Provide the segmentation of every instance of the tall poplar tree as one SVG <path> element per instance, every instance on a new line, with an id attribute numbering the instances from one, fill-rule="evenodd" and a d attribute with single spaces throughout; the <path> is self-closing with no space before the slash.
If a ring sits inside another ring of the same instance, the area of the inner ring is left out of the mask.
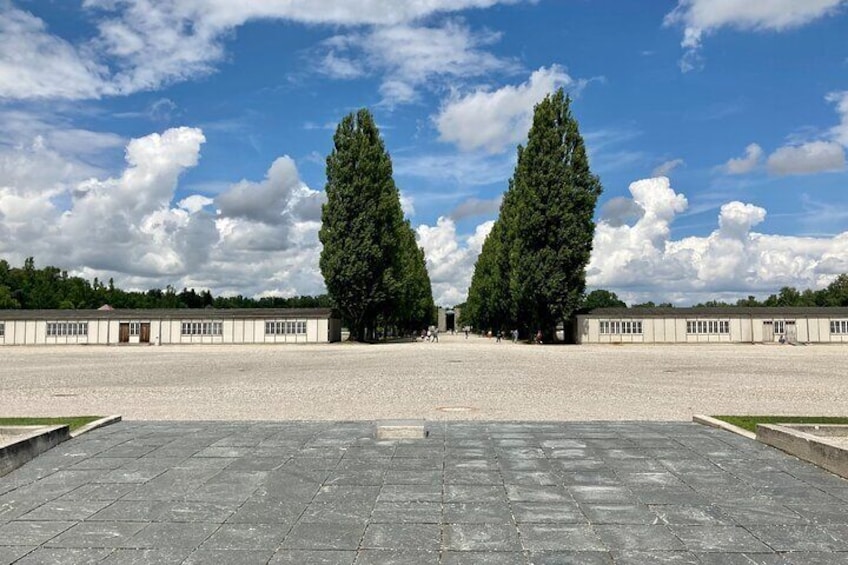
<path id="1" fill-rule="evenodd" d="M 595 227 L 593 219 L 596 202 L 602 190 L 599 178 L 590 171 L 584 143 L 577 122 L 571 114 L 570 100 L 561 89 L 536 105 L 527 144 L 519 153 L 512 187 L 516 194 L 516 217 L 512 223 L 512 234 L 510 287 L 519 311 L 526 317 L 531 329 L 541 330 L 546 341 L 552 341 L 558 323 L 564 324 L 580 306 L 585 289 L 585 270 L 590 258 Z"/>
<path id="2" fill-rule="evenodd" d="M 327 160 L 327 200 L 322 209 L 322 227 L 318 235 L 323 245 L 319 264 L 329 293 L 336 303 L 351 331 L 351 339 L 362 340 L 375 338 L 377 326 L 409 331 L 431 324 L 433 315 L 433 297 L 423 251 L 418 245 L 409 222 L 404 220 L 398 190 L 392 177 L 392 165 L 371 113 L 364 109 L 343 118 L 334 135 L 334 148 Z"/>
<path id="3" fill-rule="evenodd" d="M 390 319 L 396 327 L 402 331 L 409 332 L 417 331 L 432 324 L 435 308 L 430 280 L 426 267 L 426 262 L 423 249 L 418 246 L 414 231 L 407 220 L 401 227 L 398 242 L 401 253 L 401 287 L 394 310 Z"/>
<path id="4" fill-rule="evenodd" d="M 577 123 L 570 112 L 570 100 L 561 89 L 536 105 L 526 147 L 518 146 L 516 168 L 503 201 L 496 227 L 489 236 L 477 265 L 468 298 L 474 313 L 491 314 L 493 309 L 485 304 L 506 305 L 509 315 L 503 315 L 504 307 L 495 318 L 482 317 L 474 322 L 487 322 L 493 326 L 514 325 L 526 332 L 542 331 L 545 341 L 552 341 L 558 324 L 564 324 L 579 306 L 585 290 L 585 269 L 590 258 L 594 229 L 593 217 L 596 203 L 602 189 L 598 177 L 590 171 L 584 143 Z M 494 257 L 484 256 L 487 246 L 494 249 L 491 253 Z"/>
<path id="5" fill-rule="evenodd" d="M 374 336 L 378 317 L 396 305 L 401 283 L 402 260 L 397 236 L 404 225 L 398 192 L 392 176 L 392 164 L 373 118 L 368 110 L 362 109 L 343 118 L 334 135 L 334 149 L 328 157 L 326 170 L 327 182 L 325 189 L 328 201 L 322 207 L 322 227 L 318 235 L 323 246 L 320 258 L 320 267 L 328 291 L 349 325 L 352 339 L 363 340 Z"/>
<path id="6" fill-rule="evenodd" d="M 475 329 L 484 331 L 504 329 L 512 324 L 514 319 L 509 288 L 509 267 L 507 262 L 508 256 L 504 249 L 504 222 L 500 218 L 495 223 L 486 239 L 476 262 L 465 308 L 463 312 L 463 319 L 468 321 Z"/>

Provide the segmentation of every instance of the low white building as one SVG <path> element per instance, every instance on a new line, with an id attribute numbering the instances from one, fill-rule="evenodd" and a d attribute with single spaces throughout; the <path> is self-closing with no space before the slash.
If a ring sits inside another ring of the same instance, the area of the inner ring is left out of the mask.
<path id="1" fill-rule="evenodd" d="M 577 316 L 575 332 L 577 343 L 841 343 L 848 343 L 848 307 L 717 307 L 713 308 L 601 308 Z"/>
<path id="2" fill-rule="evenodd" d="M 88 310 L 0 310 L 0 345 L 113 344 L 184 344 L 197 343 L 220 344 L 293 343 L 324 343 L 341 341 L 341 321 L 332 317 L 331 309 L 182 309 L 128 310 L 112 309 Z"/>

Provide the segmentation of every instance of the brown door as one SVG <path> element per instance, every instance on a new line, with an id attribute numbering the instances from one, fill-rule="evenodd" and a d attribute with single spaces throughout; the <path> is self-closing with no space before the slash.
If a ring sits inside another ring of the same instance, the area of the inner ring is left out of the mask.
<path id="1" fill-rule="evenodd" d="M 129 343 L 129 323 L 121 323 L 119 327 L 119 343 Z"/>
<path id="2" fill-rule="evenodd" d="M 150 343 L 150 323 L 140 323 L 140 343 Z"/>

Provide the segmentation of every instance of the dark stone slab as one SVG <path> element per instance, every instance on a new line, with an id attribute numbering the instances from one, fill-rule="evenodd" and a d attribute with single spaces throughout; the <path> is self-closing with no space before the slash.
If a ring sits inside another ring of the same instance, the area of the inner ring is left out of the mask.
<path id="1" fill-rule="evenodd" d="M 686 551 L 649 551 L 629 550 L 615 551 L 613 553 L 615 565 L 702 565 L 702 561 L 694 554 Z"/>
<path id="2" fill-rule="evenodd" d="M 167 565 L 176 563 L 180 563 L 188 556 L 189 550 L 185 549 L 116 549 L 106 559 L 102 561 L 103 565 Z"/>
<path id="3" fill-rule="evenodd" d="M 745 529 L 738 526 L 678 526 L 674 525 L 669 527 L 674 534 L 683 542 L 687 549 L 693 552 L 717 552 L 740 553 L 746 552 L 759 553 L 772 551 L 770 547 L 766 546 Z"/>
<path id="4" fill-rule="evenodd" d="M 203 550 L 274 550 L 279 546 L 289 528 L 274 524 L 223 524 L 199 547 Z"/>
<path id="5" fill-rule="evenodd" d="M 442 517 L 442 505 L 438 502 L 405 501 L 401 502 L 385 501 L 378 499 L 370 516 L 370 523 L 431 523 L 440 524 Z"/>
<path id="6" fill-rule="evenodd" d="M 594 525 L 594 530 L 606 547 L 612 550 L 636 550 L 656 552 L 675 551 L 681 551 L 685 549 L 683 545 L 677 537 L 673 535 L 667 527 L 663 525 L 646 526 L 642 525 Z"/>
<path id="7" fill-rule="evenodd" d="M 567 524 L 520 524 L 521 539 L 525 549 L 532 551 L 606 551 L 607 547 L 601 540 L 591 526 Z"/>
<path id="8" fill-rule="evenodd" d="M 13 546 L 36 546 L 49 541 L 72 527 L 76 523 L 69 521 L 13 521 L 0 526 L 0 546 L 6 545 Z"/>
<path id="9" fill-rule="evenodd" d="M 366 527 L 366 522 L 356 523 L 349 522 L 343 523 L 320 523 L 298 522 L 287 535 L 282 545 L 282 549 L 354 550 L 358 548 Z"/>
<path id="10" fill-rule="evenodd" d="M 662 523 L 658 515 L 645 505 L 635 504 L 593 504 L 587 503 L 580 506 L 583 512 L 591 524 L 596 525 L 600 524 L 641 525 L 654 525 Z"/>
<path id="11" fill-rule="evenodd" d="M 266 565 L 272 556 L 271 550 L 197 550 L 190 554 L 182 564 L 183 565 Z"/>
<path id="12" fill-rule="evenodd" d="M 441 524 L 417 524 L 403 523 L 399 524 L 373 523 L 368 525 L 360 546 L 365 549 L 431 551 L 436 552 L 440 549 L 441 535 Z"/>
<path id="13" fill-rule="evenodd" d="M 449 551 L 518 551 L 522 549 L 515 526 L 504 524 L 446 524 L 443 531 L 443 547 Z"/>
<path id="14" fill-rule="evenodd" d="M 144 528 L 148 524 L 140 522 L 84 522 L 77 524 L 58 536 L 49 541 L 46 545 L 50 547 L 81 548 L 110 548 L 133 547 L 129 541 L 134 535 Z"/>
<path id="15" fill-rule="evenodd" d="M 570 502 L 513 502 L 511 504 L 513 515 L 517 523 L 548 523 L 571 524 L 589 524 L 588 520 L 576 503 Z"/>
<path id="16" fill-rule="evenodd" d="M 75 565 L 92 565 L 96 563 L 100 563 L 110 554 L 115 550 L 111 549 L 73 548 L 44 548 L 42 547 L 30 553 L 18 561 L 15 561 L 15 565 L 57 565 L 73 563 Z M 0 563 L 8 563 L 0 557 Z"/>
<path id="17" fill-rule="evenodd" d="M 612 556 L 608 553 L 604 552 L 582 551 L 553 551 L 549 552 L 529 552 L 529 562 L 534 565 L 612 565 L 613 561 Z"/>

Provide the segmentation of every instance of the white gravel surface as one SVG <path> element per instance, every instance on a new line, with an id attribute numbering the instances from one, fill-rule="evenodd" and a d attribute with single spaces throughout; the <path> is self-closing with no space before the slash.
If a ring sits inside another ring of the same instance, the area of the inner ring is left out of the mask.
<path id="1" fill-rule="evenodd" d="M 517 420 L 616 420 L 625 419 L 688 420 L 696 413 L 848 415 L 848 346 L 713 345 L 535 346 L 475 337 L 441 335 L 441 343 L 292 345 L 150 346 L 41 346 L 0 348 L 0 416 L 121 415 L 126 419 L 221 420 L 365 420 L 393 418 Z"/>

